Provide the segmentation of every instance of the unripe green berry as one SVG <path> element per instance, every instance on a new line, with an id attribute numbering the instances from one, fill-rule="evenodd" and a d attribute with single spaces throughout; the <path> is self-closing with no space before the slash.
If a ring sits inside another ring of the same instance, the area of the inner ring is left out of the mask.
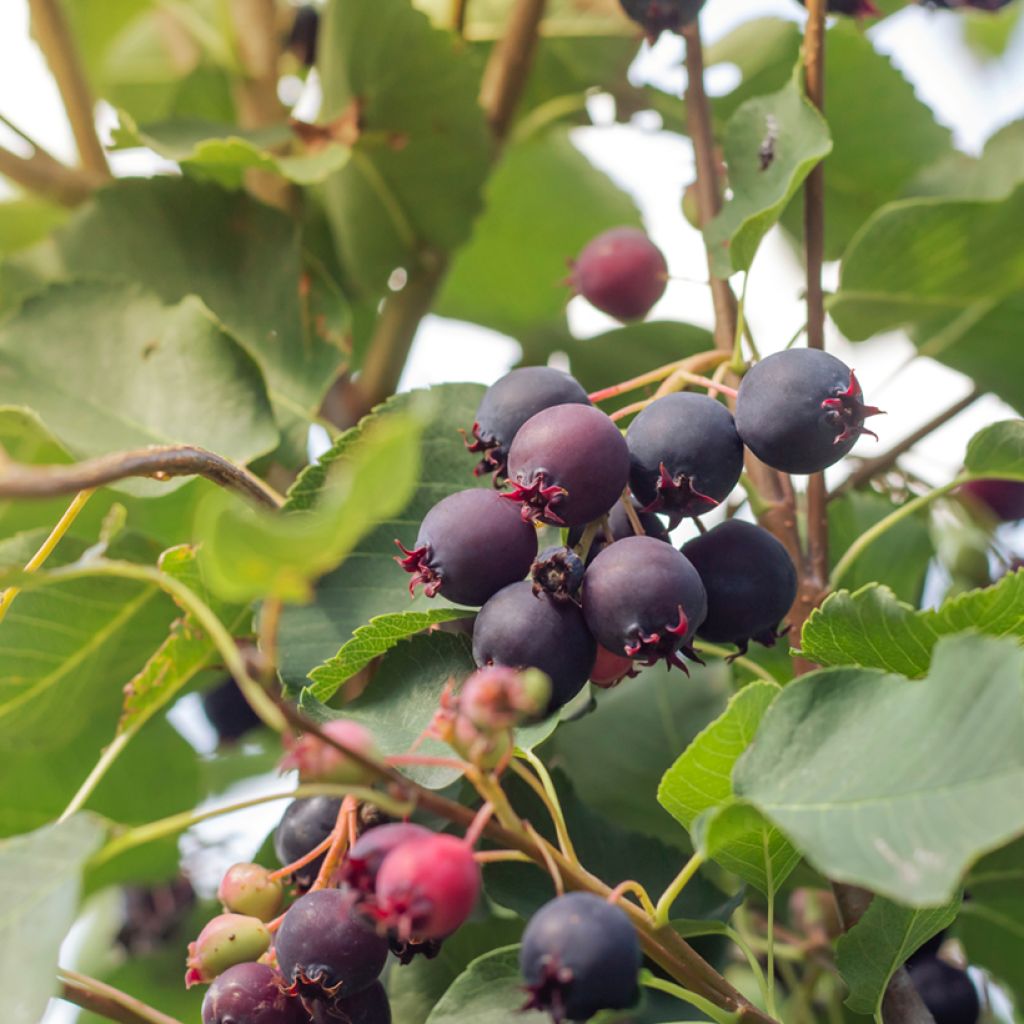
<path id="1" fill-rule="evenodd" d="M 218 896 L 227 911 L 258 918 L 263 921 L 269 921 L 278 913 L 283 899 L 283 884 L 278 880 L 271 878 L 271 872 L 262 866 L 250 863 L 238 863 L 229 868 L 223 877 L 218 890 Z"/>
<path id="2" fill-rule="evenodd" d="M 229 913 L 215 917 L 208 922 L 194 942 L 189 943 L 185 981 L 186 987 L 209 982 L 228 968 L 237 964 L 255 961 L 270 948 L 271 936 L 264 922 L 255 917 Z"/>

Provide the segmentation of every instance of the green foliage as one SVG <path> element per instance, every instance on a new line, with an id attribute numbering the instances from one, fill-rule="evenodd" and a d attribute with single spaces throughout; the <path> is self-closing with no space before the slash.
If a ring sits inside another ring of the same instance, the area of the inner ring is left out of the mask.
<path id="1" fill-rule="evenodd" d="M 438 1002 L 428 1018 L 426 1024 L 455 1024 L 470 1020 L 483 1024 L 515 1024 L 519 1021 L 538 1024 L 547 1019 L 547 1015 L 537 1011 L 519 1012 L 523 999 L 522 984 L 518 966 L 519 945 L 515 945 L 492 951 L 472 961 Z"/>

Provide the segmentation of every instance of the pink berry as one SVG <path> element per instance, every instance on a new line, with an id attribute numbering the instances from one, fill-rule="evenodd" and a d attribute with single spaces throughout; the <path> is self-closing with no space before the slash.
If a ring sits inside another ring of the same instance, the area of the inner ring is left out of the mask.
<path id="1" fill-rule="evenodd" d="M 374 775 L 351 757 L 312 734 L 304 734 L 296 738 L 286 738 L 287 753 L 278 766 L 283 770 L 297 768 L 303 782 L 329 782 L 341 784 L 356 785 L 373 781 Z M 324 733 L 339 743 L 368 758 L 377 758 L 377 751 L 372 734 L 363 726 L 351 720 L 340 719 L 326 723 L 321 729 Z"/>
<path id="2" fill-rule="evenodd" d="M 497 665 L 481 668 L 466 679 L 458 696 L 458 713 L 481 730 L 490 731 L 513 728 L 527 721 L 543 716 L 551 696 L 551 680 L 543 673 L 535 669 L 520 670 Z"/>
<path id="3" fill-rule="evenodd" d="M 620 227 L 605 232 L 590 241 L 571 264 L 572 270 L 569 281 L 574 290 L 598 309 L 622 321 L 642 320 L 662 296 L 667 285 L 668 269 L 664 256 L 642 230 L 628 227 Z"/>
<path id="4" fill-rule="evenodd" d="M 371 895 L 375 889 L 377 876 L 386 857 L 401 845 L 411 842 L 420 842 L 434 835 L 428 829 L 410 822 L 397 822 L 381 825 L 370 829 L 360 836 L 349 852 L 341 868 L 341 876 L 344 883 L 364 896 Z"/>

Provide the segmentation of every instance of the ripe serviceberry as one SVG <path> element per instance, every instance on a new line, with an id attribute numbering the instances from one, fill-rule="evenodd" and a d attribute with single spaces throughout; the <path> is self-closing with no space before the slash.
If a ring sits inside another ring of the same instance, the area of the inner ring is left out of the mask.
<path id="1" fill-rule="evenodd" d="M 287 996 L 282 990 L 282 978 L 266 964 L 247 962 L 230 967 L 214 980 L 204 998 L 202 1005 L 202 1024 L 301 1024 L 308 1019 L 298 999 Z"/>
<path id="2" fill-rule="evenodd" d="M 731 492 L 740 478 L 743 466 L 743 448 L 732 416 L 725 406 L 706 395 L 685 392 L 665 395 L 644 409 L 631 423 L 626 436 L 630 457 L 630 488 L 646 511 L 664 511 L 675 521 L 683 517 L 700 515 L 711 510 Z"/>
<path id="3" fill-rule="evenodd" d="M 300 6 L 296 11 L 286 44 L 286 49 L 293 53 L 299 61 L 307 67 L 312 67 L 315 62 L 316 57 L 320 18 L 318 8 L 309 4 Z"/>
<path id="4" fill-rule="evenodd" d="M 276 855 L 282 866 L 297 861 L 325 840 L 334 830 L 342 799 L 323 796 L 295 800 L 288 805 L 274 834 L 273 844 Z M 315 880 L 323 859 L 323 854 L 298 870 L 293 875 L 296 886 L 302 891 L 309 888 Z"/>
<path id="5" fill-rule="evenodd" d="M 570 547 L 556 546 L 545 549 L 539 555 L 529 571 L 535 595 L 544 592 L 558 600 L 573 600 L 582 582 L 585 566 L 583 562 Z"/>
<path id="6" fill-rule="evenodd" d="M 470 846 L 460 838 L 444 834 L 435 834 L 421 840 L 400 844 L 384 859 L 377 876 L 374 899 L 369 909 L 376 920 L 403 941 L 441 939 L 451 934 L 466 920 L 474 908 L 480 889 L 480 870 Z"/>
<path id="7" fill-rule="evenodd" d="M 664 256 L 643 231 L 629 227 L 620 227 L 602 233 L 589 242 L 574 261 L 570 261 L 571 273 L 568 282 L 574 290 L 598 309 L 622 321 L 642 320 L 664 293 L 669 276 Z"/>
<path id="8" fill-rule="evenodd" d="M 966 972 L 934 957 L 917 960 L 908 965 L 909 976 L 922 999 L 937 1024 L 977 1024 L 980 1012 L 980 1002 L 976 988 Z"/>
<path id="9" fill-rule="evenodd" d="M 620 0 L 621 5 L 626 14 L 644 28 L 649 42 L 654 43 L 662 31 L 678 31 L 696 18 L 706 0 Z"/>
<path id="10" fill-rule="evenodd" d="M 925 6 L 954 10 L 963 9 L 973 9 L 988 12 L 994 12 L 1000 10 L 1009 4 L 1012 0 L 924 0 Z"/>
<path id="11" fill-rule="evenodd" d="M 608 512 L 626 487 L 629 470 L 629 455 L 625 440 L 613 421 L 597 408 L 581 405 L 561 405 L 544 410 L 527 421 L 515 436 L 509 451 L 508 474 L 511 490 L 501 496 L 509 501 L 521 504 L 523 517 L 561 526 L 586 523 Z"/>
<path id="12" fill-rule="evenodd" d="M 882 12 L 871 0 L 828 0 L 827 7 L 828 13 L 838 14 L 857 18 L 880 17 Z M 799 1 L 806 6 L 806 0 Z"/>
<path id="13" fill-rule="evenodd" d="M 285 738 L 287 753 L 278 766 L 282 770 L 297 769 L 303 782 L 325 782 L 356 785 L 374 781 L 374 773 L 340 750 L 310 732 L 296 738 L 289 736 Z M 321 728 L 324 734 L 356 752 L 370 758 L 377 758 L 377 749 L 372 733 L 358 722 L 343 719 L 326 722 Z"/>
<path id="14" fill-rule="evenodd" d="M 551 682 L 543 672 L 533 669 L 521 671 L 503 666 L 496 665 L 479 669 L 466 679 L 458 695 L 458 714 L 466 718 L 479 728 L 492 731 L 514 728 L 527 721 L 535 720 L 543 715 L 551 696 Z"/>
<path id="15" fill-rule="evenodd" d="M 1024 482 L 993 479 L 981 479 L 970 481 L 963 485 L 962 491 L 968 495 L 971 501 L 982 506 L 999 520 L 1005 522 L 1013 522 L 1024 518 Z"/>
<path id="16" fill-rule="evenodd" d="M 783 472 L 803 474 L 818 472 L 837 462 L 850 451 L 861 433 L 878 436 L 863 426 L 867 417 L 880 414 L 881 410 L 864 404 L 861 388 L 853 371 L 834 356 L 819 350 L 794 348 L 770 355 L 756 364 L 745 374 L 739 389 L 736 407 L 736 428 L 742 441 L 766 464 Z"/>
<path id="17" fill-rule="evenodd" d="M 700 574 L 707 596 L 707 616 L 697 630 L 699 636 L 711 642 L 735 644 L 739 649 L 738 655 L 745 653 L 749 642 L 753 640 L 770 647 L 781 634 L 777 628 L 794 602 L 797 592 L 797 571 L 785 547 L 765 529 L 733 518 L 687 542 L 681 550 Z"/>
<path id="18" fill-rule="evenodd" d="M 231 743 L 240 739 L 249 732 L 261 726 L 262 722 L 253 710 L 233 679 L 229 677 L 205 692 L 202 697 L 203 711 L 216 732 L 221 743 Z"/>
<path id="19" fill-rule="evenodd" d="M 185 985 L 189 988 L 198 983 L 210 982 L 229 967 L 257 959 L 270 947 L 271 935 L 263 921 L 255 917 L 229 913 L 213 917 L 201 931 L 194 942 L 189 943 L 186 966 Z"/>
<path id="20" fill-rule="evenodd" d="M 275 949 L 279 967 L 290 993 L 299 995 L 307 1009 L 319 1003 L 326 1009 L 333 1008 L 337 1000 L 347 998 L 372 984 L 379 976 L 387 959 L 388 943 L 352 912 L 353 895 L 337 889 L 323 889 L 308 893 L 297 900 L 285 914 L 275 938 Z"/>
<path id="21" fill-rule="evenodd" d="M 416 824 L 405 822 L 394 822 L 371 829 L 359 838 L 348 853 L 341 870 L 342 881 L 362 895 L 369 896 L 374 892 L 378 872 L 386 857 L 399 846 L 407 842 L 420 841 L 433 835 L 428 829 Z"/>
<path id="22" fill-rule="evenodd" d="M 339 999 L 328 1013 L 315 1009 L 312 1017 L 314 1024 L 371 1024 L 391 1024 L 392 1018 L 390 1003 L 384 986 L 378 980 L 357 994 L 345 999 Z"/>
<path id="23" fill-rule="evenodd" d="M 528 572 L 537 552 L 536 531 L 503 496 L 491 490 L 469 489 L 448 496 L 432 507 L 423 520 L 413 549 L 409 550 L 396 541 L 405 556 L 396 559 L 399 565 L 412 575 L 409 586 L 411 595 L 421 583 L 428 598 L 440 594 L 454 603 L 479 606 L 504 586 L 522 579 Z"/>
<path id="24" fill-rule="evenodd" d="M 271 878 L 271 873 L 264 867 L 251 863 L 237 863 L 229 868 L 222 878 L 218 890 L 218 897 L 226 910 L 268 921 L 277 915 L 283 899 L 283 886 L 279 880 Z"/>
<path id="25" fill-rule="evenodd" d="M 661 658 L 686 670 L 677 654 L 679 650 L 695 659 L 690 644 L 707 611 L 707 598 L 700 577 L 687 558 L 670 545 L 649 537 L 630 537 L 614 543 L 602 551 L 587 570 L 583 586 L 583 607 L 587 624 L 599 643 L 613 653 L 652 664 Z"/>
<path id="26" fill-rule="evenodd" d="M 595 685 L 602 688 L 609 688 L 615 686 L 627 677 L 634 677 L 639 674 L 632 659 L 626 656 L 616 654 L 599 645 L 594 666 L 590 674 L 590 681 Z"/>
<path id="27" fill-rule="evenodd" d="M 534 668 L 546 674 L 551 681 L 551 693 L 546 710 L 549 714 L 566 704 L 583 688 L 594 662 L 597 647 L 580 609 L 573 602 L 559 602 L 545 594 L 535 595 L 529 582 L 523 581 L 502 589 L 483 606 L 475 621 L 473 633 L 473 657 L 479 667 L 494 665 L 523 669 Z"/>
<path id="28" fill-rule="evenodd" d="M 475 470 L 476 476 L 490 471 L 498 481 L 504 478 L 509 447 L 515 435 L 525 422 L 538 412 L 556 405 L 571 404 L 589 405 L 590 401 L 584 388 L 567 373 L 544 366 L 514 369 L 494 383 L 486 392 L 478 408 L 472 430 L 472 440 L 465 441 L 469 451 L 482 453 L 482 458 Z"/>
<path id="29" fill-rule="evenodd" d="M 563 1020 L 584 1021 L 603 1009 L 626 1009 L 638 999 L 638 974 L 641 964 L 641 951 L 636 933 L 626 914 L 617 906 L 589 893 L 570 893 L 548 902 L 531 918 L 524 932 L 520 952 L 520 969 L 530 996 L 524 1009 L 547 1010 L 557 1023 Z"/>

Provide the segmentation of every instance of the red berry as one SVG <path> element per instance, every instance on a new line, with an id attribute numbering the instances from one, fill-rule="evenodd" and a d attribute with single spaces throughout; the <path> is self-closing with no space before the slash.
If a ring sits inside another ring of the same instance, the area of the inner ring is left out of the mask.
<path id="1" fill-rule="evenodd" d="M 631 658 L 613 653 L 602 646 L 598 645 L 596 660 L 590 675 L 590 680 L 593 684 L 602 688 L 611 688 L 627 677 L 637 675 L 638 671 Z"/>
<path id="2" fill-rule="evenodd" d="M 667 285 L 668 271 L 664 256 L 642 230 L 622 226 L 605 232 L 590 241 L 571 264 L 572 272 L 569 281 L 574 290 L 598 309 L 622 321 L 642 320 L 663 294 Z"/>
<path id="3" fill-rule="evenodd" d="M 405 822 L 397 822 L 379 826 L 368 831 L 359 838 L 348 853 L 341 870 L 342 881 L 363 895 L 371 895 L 374 891 L 378 873 L 386 857 L 399 846 L 408 842 L 419 842 L 434 835 L 428 829 L 416 824 Z"/>

